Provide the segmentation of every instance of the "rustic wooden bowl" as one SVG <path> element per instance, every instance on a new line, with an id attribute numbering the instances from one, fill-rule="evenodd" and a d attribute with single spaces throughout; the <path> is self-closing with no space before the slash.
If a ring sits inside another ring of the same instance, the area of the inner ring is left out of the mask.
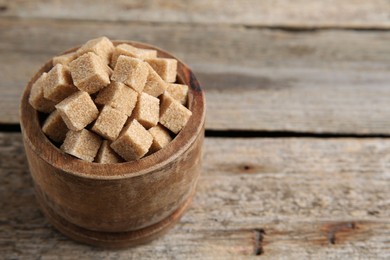
<path id="1" fill-rule="evenodd" d="M 188 107 L 193 113 L 187 124 L 167 147 L 138 161 L 115 164 L 101 164 L 82 161 L 61 151 L 41 132 L 42 115 L 33 109 L 28 101 L 32 84 L 42 73 L 51 70 L 52 64 L 50 60 L 38 71 L 28 84 L 23 94 L 20 109 L 21 125 L 25 149 L 38 201 L 43 211 L 51 223 L 64 234 L 78 241 L 98 246 L 118 248 L 144 243 L 159 236 L 178 221 L 188 207 L 194 194 L 198 178 L 201 171 L 202 149 L 204 134 L 205 106 L 205 97 L 194 75 L 186 65 L 178 60 L 178 81 L 188 85 L 189 89 Z M 143 48 L 156 49 L 160 57 L 175 58 L 166 52 L 152 46 L 140 43 L 127 41 L 114 41 L 115 45 L 125 42 Z M 75 51 L 77 47 L 66 52 Z"/>

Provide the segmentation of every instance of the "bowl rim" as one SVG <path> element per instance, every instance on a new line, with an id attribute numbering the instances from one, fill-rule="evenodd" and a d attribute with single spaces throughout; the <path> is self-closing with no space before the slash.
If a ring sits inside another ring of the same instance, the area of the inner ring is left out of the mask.
<path id="1" fill-rule="evenodd" d="M 189 67 L 180 60 L 166 51 L 152 45 L 134 41 L 124 40 L 112 40 L 113 44 L 116 46 L 123 43 L 130 44 L 136 47 L 157 50 L 158 57 L 167 58 L 175 58 L 178 62 L 177 70 L 178 72 L 178 78 L 185 84 L 189 85 L 188 104 L 188 108 L 192 111 L 192 115 L 186 125 L 174 139 L 164 148 L 150 155 L 135 161 L 112 164 L 103 164 L 85 161 L 65 153 L 54 145 L 46 136 L 43 132 L 39 120 L 39 112 L 34 109 L 28 101 L 32 85 L 43 72 L 47 72 L 53 67 L 51 59 L 44 64 L 35 74 L 28 83 L 23 92 L 20 103 L 19 114 L 24 144 L 29 146 L 34 153 L 48 164 L 67 173 L 76 177 L 100 180 L 114 180 L 131 178 L 157 171 L 163 166 L 175 160 L 187 150 L 188 150 L 200 134 L 204 134 L 204 127 L 206 108 L 205 96 L 195 76 Z M 63 52 L 62 54 L 70 53 L 78 49 L 80 45 Z"/>

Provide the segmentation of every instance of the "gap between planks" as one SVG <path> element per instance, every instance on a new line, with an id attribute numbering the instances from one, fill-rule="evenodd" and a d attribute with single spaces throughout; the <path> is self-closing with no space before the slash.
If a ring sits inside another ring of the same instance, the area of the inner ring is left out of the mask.
<path id="1" fill-rule="evenodd" d="M 282 131 L 258 131 L 236 130 L 211 130 L 205 129 L 205 137 L 212 138 L 329 138 L 333 139 L 342 138 L 390 138 L 390 134 L 388 135 L 369 134 L 341 133 L 340 134 L 334 133 L 316 133 L 304 132 Z M 19 124 L 0 124 L 0 133 L 20 133 L 21 129 Z"/>

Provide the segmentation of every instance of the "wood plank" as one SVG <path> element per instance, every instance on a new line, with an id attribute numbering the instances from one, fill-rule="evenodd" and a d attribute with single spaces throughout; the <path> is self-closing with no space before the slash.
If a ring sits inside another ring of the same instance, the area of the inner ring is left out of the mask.
<path id="1" fill-rule="evenodd" d="M 145 1 L 139 0 L 129 2 L 124 0 L 116 1 L 94 1 L 90 0 L 84 1 L 69 0 L 51 1 L 40 0 L 36 1 L 2 1 L 0 15 L 4 17 L 69 19 L 107 21 L 134 21 L 166 23 L 215 24 L 225 24 L 264 27 L 309 28 L 377 28 L 386 29 L 390 28 L 390 3 L 385 0 L 372 0 L 368 1 L 358 0 L 331 1 L 327 0 L 311 1 L 300 0 L 296 1 L 283 0 L 273 1 L 259 1 L 253 0 L 237 1 L 207 0 L 189 1 L 183 0 L 177 1 L 170 0 L 166 1 L 154 0 Z"/>
<path id="2" fill-rule="evenodd" d="M 389 237 L 390 233 L 390 207 L 388 196 L 390 189 L 389 161 L 390 139 L 313 139 L 309 138 L 251 139 L 237 139 L 207 138 L 205 143 L 204 172 L 200 180 L 197 194 L 191 208 L 180 222 L 165 236 L 149 244 L 131 249 L 118 251 L 106 251 L 74 243 L 52 229 L 37 208 L 21 142 L 21 135 L 17 133 L 0 133 L 0 140 L 0 221 L 0 253 L 7 258 L 73 258 L 81 256 L 88 259 L 105 258 L 125 259 L 132 258 L 155 259 L 185 259 L 189 258 L 212 259 L 236 259 L 257 254 L 266 259 L 284 258 L 301 259 L 344 259 L 363 258 L 388 259 L 390 255 Z"/>
<path id="3" fill-rule="evenodd" d="M 300 33 L 294 33 L 278 30 L 259 30 L 213 26 L 207 28 L 182 25 L 149 25 L 133 23 L 104 23 L 65 21 L 0 19 L 0 59 L 5 62 L 0 63 L 0 92 L 0 109 L 5 112 L 0 116 L 0 123 L 18 123 L 17 111 L 19 96 L 28 79 L 39 66 L 53 55 L 75 45 L 102 34 L 115 38 L 131 39 L 155 44 L 175 54 L 193 68 L 206 92 L 208 102 L 207 129 L 220 130 L 233 129 L 237 130 L 288 131 L 320 133 L 390 134 L 390 87 L 388 89 L 390 61 L 390 32 L 368 31 L 343 31 L 334 30 Z M 14 73 L 14 68 L 18 68 L 18 72 Z"/>

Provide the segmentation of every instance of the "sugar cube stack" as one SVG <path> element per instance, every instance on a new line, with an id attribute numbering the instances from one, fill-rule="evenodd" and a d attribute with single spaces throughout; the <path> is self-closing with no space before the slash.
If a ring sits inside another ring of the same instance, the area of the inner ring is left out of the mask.
<path id="1" fill-rule="evenodd" d="M 159 108 L 160 101 L 159 99 L 150 95 L 146 93 L 141 93 L 139 96 L 136 108 L 135 109 L 133 115 L 134 118 L 138 120 L 144 127 L 148 129 L 158 124 L 159 119 L 160 107 Z"/>
<path id="2" fill-rule="evenodd" d="M 122 82 L 135 90 L 139 93 L 143 91 L 147 78 L 149 72 L 146 64 L 141 60 L 137 58 L 128 57 L 128 56 L 121 55 L 119 56 L 112 75 L 111 78 L 113 81 Z"/>
<path id="3" fill-rule="evenodd" d="M 173 59 L 165 58 L 154 58 L 152 59 L 146 59 L 146 60 L 155 71 L 159 74 L 161 78 L 167 82 L 171 83 L 176 81 L 177 67 L 177 60 Z"/>
<path id="4" fill-rule="evenodd" d="M 41 112 L 48 113 L 49 113 L 55 109 L 55 102 L 45 98 L 44 95 L 44 87 L 46 86 L 47 82 L 47 73 L 43 73 L 35 82 L 32 86 L 29 98 L 29 102 L 33 108 Z"/>
<path id="5" fill-rule="evenodd" d="M 43 87 L 44 98 L 48 99 L 56 103 L 60 102 L 62 100 L 71 94 L 77 91 L 77 88 L 72 84 L 72 80 L 69 71 L 67 67 L 61 64 L 57 64 L 50 70 L 44 80 L 44 89 Z"/>
<path id="6" fill-rule="evenodd" d="M 95 162 L 106 164 L 111 163 L 118 163 L 123 162 L 123 159 L 117 154 L 116 154 L 110 146 L 110 142 L 106 140 L 103 140 L 95 159 Z"/>
<path id="7" fill-rule="evenodd" d="M 172 84 L 168 84 L 166 91 L 175 99 L 181 103 L 182 105 L 186 105 L 188 93 L 188 86 L 183 84 L 178 84 L 170 83 Z"/>
<path id="8" fill-rule="evenodd" d="M 189 119 L 192 114 L 191 111 L 181 104 L 167 93 L 164 93 L 162 97 L 162 102 L 160 110 L 160 123 L 170 130 L 176 134 L 183 128 Z"/>
<path id="9" fill-rule="evenodd" d="M 127 87 L 125 84 L 117 82 L 112 82 L 109 86 L 100 91 L 95 100 L 95 103 L 101 105 L 108 105 L 120 111 L 128 116 L 130 116 L 137 102 L 138 93 L 131 88 Z"/>
<path id="10" fill-rule="evenodd" d="M 97 135 L 91 132 L 86 129 L 83 129 L 79 131 L 75 131 L 71 130 L 67 132 L 66 137 L 63 144 L 62 143 L 61 149 L 65 152 L 74 156 L 81 159 L 91 162 L 93 161 L 98 151 L 101 144 L 101 138 Z"/>
<path id="11" fill-rule="evenodd" d="M 148 130 L 151 135 L 152 135 L 153 139 L 152 145 L 150 150 L 151 152 L 155 152 L 165 147 L 172 139 L 171 134 L 170 136 L 169 131 L 160 124 L 157 125 L 153 127 Z"/>
<path id="12" fill-rule="evenodd" d="M 65 66 L 67 65 L 74 60 L 77 56 L 76 52 L 71 52 L 69 53 L 53 57 L 52 61 L 53 65 L 54 66 L 58 64 L 61 64 Z"/>
<path id="13" fill-rule="evenodd" d="M 114 68 L 116 64 L 118 57 L 121 55 L 142 59 L 152 58 L 156 58 L 157 56 L 157 52 L 156 50 L 142 49 L 137 48 L 128 44 L 119 44 L 114 50 L 111 60 L 111 66 Z"/>
<path id="14" fill-rule="evenodd" d="M 139 159 L 145 155 L 148 151 L 152 144 L 153 138 L 149 132 L 135 119 L 129 123 L 127 127 L 125 127 L 122 133 L 119 138 L 112 143 L 111 146 L 114 150 L 116 152 L 127 161 L 135 160 Z"/>
<path id="15" fill-rule="evenodd" d="M 68 97 L 55 106 L 56 107 L 68 128 L 75 131 L 81 130 L 98 117 L 99 112 L 95 104 L 92 100 L 88 93 L 83 91 L 80 91 Z"/>
<path id="16" fill-rule="evenodd" d="M 42 127 L 42 131 L 52 140 L 59 143 L 63 142 L 65 139 L 68 129 L 60 114 L 58 110 L 55 110 L 47 117 Z"/>
<path id="17" fill-rule="evenodd" d="M 119 134 L 127 120 L 127 116 L 120 111 L 110 107 L 111 106 L 104 106 L 94 124 L 91 130 L 105 138 L 112 141 L 116 139 L 119 135 Z"/>
<path id="18" fill-rule="evenodd" d="M 41 113 L 47 114 L 42 126 L 43 133 L 64 152 L 85 161 L 106 164 L 137 160 L 154 153 L 166 147 L 185 126 L 193 113 L 187 107 L 187 102 L 189 90 L 188 86 L 177 82 L 177 60 L 158 56 L 158 51 L 151 49 L 143 49 L 127 44 L 119 44 L 115 46 L 107 37 L 100 37 L 87 42 L 76 51 L 56 56 L 52 60 L 53 68 L 42 74 L 32 85 L 29 98 L 29 102 L 33 108 Z"/>
<path id="19" fill-rule="evenodd" d="M 75 85 L 78 89 L 85 91 L 91 94 L 96 92 L 108 85 L 110 82 L 108 69 L 106 68 L 106 64 L 103 63 L 101 58 L 92 52 L 87 52 L 70 63 L 69 66 L 72 78 Z"/>

